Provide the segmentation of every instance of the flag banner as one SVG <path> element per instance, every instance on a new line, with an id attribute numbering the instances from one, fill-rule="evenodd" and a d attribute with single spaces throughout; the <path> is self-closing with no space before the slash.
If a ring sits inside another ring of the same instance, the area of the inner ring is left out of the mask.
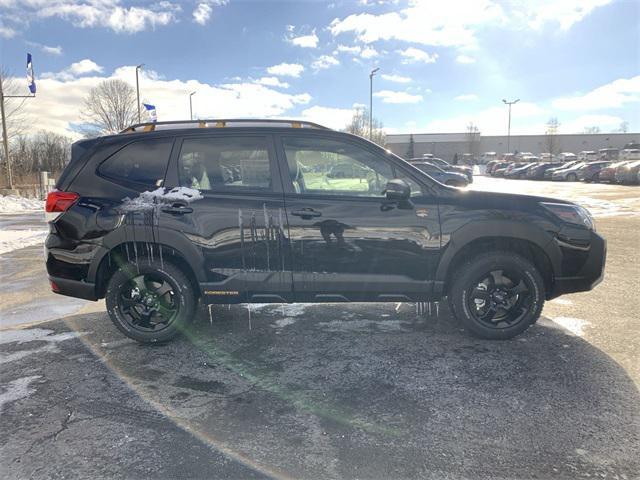
<path id="1" fill-rule="evenodd" d="M 32 59 L 32 55 L 29 53 L 27 53 L 27 79 L 29 91 L 34 95 L 36 94 L 36 86 L 33 68 Z"/>
<path id="2" fill-rule="evenodd" d="M 147 111 L 150 117 L 152 122 L 156 122 L 157 121 L 157 117 L 156 106 L 144 103 L 143 104 L 143 105 Z"/>

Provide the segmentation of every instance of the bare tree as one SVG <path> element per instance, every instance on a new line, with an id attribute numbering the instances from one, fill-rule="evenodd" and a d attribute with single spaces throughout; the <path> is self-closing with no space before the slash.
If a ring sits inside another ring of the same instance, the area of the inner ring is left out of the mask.
<path id="1" fill-rule="evenodd" d="M 71 138 L 48 131 L 41 130 L 34 135 L 22 135 L 15 138 L 10 152 L 11 160 L 15 173 L 18 178 L 33 178 L 33 174 L 42 171 L 48 171 L 54 174 L 58 174 L 69 161 L 72 141 Z"/>
<path id="2" fill-rule="evenodd" d="M 587 126 L 589 127 L 585 127 L 583 133 L 586 134 L 596 134 L 600 133 L 600 128 L 597 126 Z"/>
<path id="3" fill-rule="evenodd" d="M 545 136 L 545 141 L 546 151 L 550 153 L 552 156 L 560 152 L 560 146 L 558 136 L 557 136 L 560 124 L 557 117 L 553 117 L 548 120 L 546 125 Z"/>
<path id="4" fill-rule="evenodd" d="M 83 116 L 86 122 L 90 125 L 89 129 L 95 134 L 110 134 L 118 132 L 137 122 L 137 99 L 135 89 L 127 83 L 118 79 L 103 80 L 98 86 L 93 88 L 85 99 Z"/>
<path id="5" fill-rule="evenodd" d="M 622 133 L 627 133 L 629 129 L 629 122 L 627 121 L 622 121 L 620 124 L 619 128 L 617 131 L 617 132 Z"/>
<path id="6" fill-rule="evenodd" d="M 345 131 L 368 139 L 369 129 L 369 116 L 368 109 L 364 108 L 357 108 L 354 112 L 353 116 L 349 124 L 346 126 Z M 383 124 L 377 119 L 373 117 L 372 126 L 372 141 L 377 144 L 384 147 L 386 143 L 386 134 L 383 128 Z"/>
<path id="7" fill-rule="evenodd" d="M 467 127 L 466 133 L 467 145 L 468 152 L 474 159 L 478 158 L 479 154 L 480 146 L 480 132 L 478 127 L 472 122 L 470 122 Z"/>

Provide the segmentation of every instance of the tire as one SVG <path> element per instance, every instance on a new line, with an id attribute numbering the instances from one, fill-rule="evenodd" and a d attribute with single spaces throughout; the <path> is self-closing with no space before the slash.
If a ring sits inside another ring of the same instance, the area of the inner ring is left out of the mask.
<path id="1" fill-rule="evenodd" d="M 173 339 L 184 330 L 194 317 L 197 301 L 192 283 L 182 270 L 170 262 L 150 261 L 142 258 L 138 265 L 127 263 L 114 273 L 109 281 L 105 297 L 108 314 L 115 325 L 123 334 L 141 343 L 162 343 Z"/>
<path id="2" fill-rule="evenodd" d="M 454 280 L 450 287 L 448 297 L 451 310 L 467 331 L 479 338 L 494 340 L 502 340 L 509 339 L 524 332 L 539 319 L 544 303 L 545 292 L 543 279 L 533 264 L 522 256 L 509 252 L 488 252 L 477 256 L 459 267 L 452 275 Z M 510 309 L 505 309 L 502 303 L 494 310 L 495 314 L 487 320 L 494 302 L 504 301 L 511 305 Z M 492 280 L 494 290 L 490 289 Z"/>

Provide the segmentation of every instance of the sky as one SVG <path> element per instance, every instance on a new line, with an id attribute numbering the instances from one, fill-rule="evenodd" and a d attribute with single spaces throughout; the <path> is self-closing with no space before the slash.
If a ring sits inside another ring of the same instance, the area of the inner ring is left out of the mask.
<path id="1" fill-rule="evenodd" d="M 141 100 L 156 105 L 158 120 L 189 119 L 189 93 L 193 91 L 194 116 L 201 118 L 230 118 L 263 117 L 300 118 L 343 129 L 357 107 L 369 105 L 369 72 L 374 68 L 380 68 L 373 80 L 373 112 L 389 133 L 462 132 L 471 121 L 486 135 L 507 133 L 507 108 L 501 101 L 519 99 L 512 112 L 512 134 L 540 134 L 551 117 L 558 117 L 560 133 L 578 133 L 591 126 L 606 132 L 617 131 L 625 121 L 630 131 L 640 132 L 640 0 L 422 0 L 278 1 L 208 0 L 185 1 L 71 0 L 0 0 L 0 64 L 26 93 L 25 53 L 32 52 L 38 90 L 37 97 L 24 103 L 32 127 L 78 136 L 83 101 L 90 89 L 106 78 L 120 78 L 135 86 L 135 65 L 144 64 L 140 78 Z"/>

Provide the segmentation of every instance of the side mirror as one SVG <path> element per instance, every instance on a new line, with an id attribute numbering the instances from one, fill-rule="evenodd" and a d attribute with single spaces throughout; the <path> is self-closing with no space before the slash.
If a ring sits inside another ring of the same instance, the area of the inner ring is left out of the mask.
<path id="1" fill-rule="evenodd" d="M 404 180 L 400 179 L 393 179 L 387 182 L 385 190 L 383 192 L 388 200 L 397 201 L 404 201 L 409 200 L 411 191 L 409 186 Z"/>

